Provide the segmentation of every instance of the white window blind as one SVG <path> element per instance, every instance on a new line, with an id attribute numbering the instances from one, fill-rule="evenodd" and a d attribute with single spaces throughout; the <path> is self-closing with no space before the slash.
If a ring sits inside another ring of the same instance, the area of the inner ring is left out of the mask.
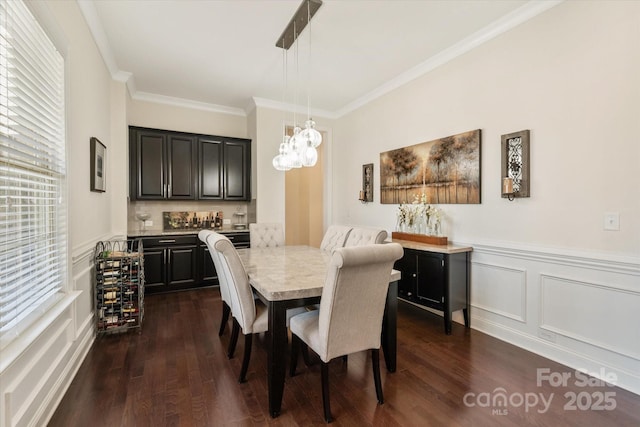
<path id="1" fill-rule="evenodd" d="M 65 174 L 64 60 L 24 3 L 16 0 L 0 0 L 0 252 L 0 336 L 4 344 L 50 303 L 66 282 L 67 244 Z"/>

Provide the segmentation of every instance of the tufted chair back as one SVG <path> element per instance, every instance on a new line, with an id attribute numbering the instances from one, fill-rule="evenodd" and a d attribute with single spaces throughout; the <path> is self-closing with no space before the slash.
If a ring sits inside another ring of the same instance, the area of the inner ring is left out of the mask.
<path id="1" fill-rule="evenodd" d="M 388 236 L 387 231 L 383 229 L 362 227 L 354 227 L 349 234 L 344 245 L 346 247 L 358 246 L 383 243 Z"/>
<path id="2" fill-rule="evenodd" d="M 320 249 L 325 252 L 330 253 L 336 248 L 343 247 L 346 241 L 348 236 L 352 229 L 352 227 L 348 226 L 336 225 L 332 225 L 328 227 L 320 246 Z"/>
<path id="3" fill-rule="evenodd" d="M 216 250 L 213 246 L 213 240 L 209 241 L 209 236 L 216 236 L 219 234 L 209 230 L 201 230 L 198 235 L 199 239 L 204 242 L 207 246 L 211 257 L 216 267 L 219 265 L 218 254 Z M 218 282 L 222 301 L 230 306 L 231 306 L 231 300 L 229 292 L 226 281 L 222 280 Z"/>
<path id="4" fill-rule="evenodd" d="M 284 246 L 285 244 L 284 229 L 282 223 L 252 223 L 249 225 L 250 235 L 250 242 L 251 248 L 260 248 Z"/>
<path id="5" fill-rule="evenodd" d="M 395 261 L 403 256 L 403 247 L 397 243 L 362 245 L 352 247 L 336 248 L 332 253 L 323 289 L 319 310 L 300 314 L 291 318 L 290 327 L 292 335 L 292 351 L 290 375 L 294 376 L 300 339 L 321 358 L 322 397 L 326 423 L 330 423 L 332 419 L 330 404 L 328 378 L 329 362 L 334 358 L 365 350 L 371 350 L 374 381 L 379 404 L 384 402 L 380 376 L 379 361 L 379 348 L 381 344 L 381 333 L 390 276 Z"/>

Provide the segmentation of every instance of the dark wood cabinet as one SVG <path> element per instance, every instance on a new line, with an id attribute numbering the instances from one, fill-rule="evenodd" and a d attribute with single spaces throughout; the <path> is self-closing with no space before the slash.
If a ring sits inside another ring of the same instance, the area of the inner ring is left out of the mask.
<path id="1" fill-rule="evenodd" d="M 146 285 L 145 292 L 150 293 L 165 292 L 196 287 L 199 283 L 198 278 L 198 241 L 195 235 L 170 237 L 168 236 L 143 238 L 145 269 L 145 281 Z"/>
<path id="2" fill-rule="evenodd" d="M 166 256 L 164 247 L 149 247 L 149 242 L 143 240 L 145 269 L 145 282 L 147 285 L 147 291 L 156 287 L 166 286 Z"/>
<path id="3" fill-rule="evenodd" d="M 251 141 L 246 139 L 193 134 L 154 129 L 132 127 L 128 128 L 130 133 L 130 196 L 132 200 L 219 200 L 248 201 L 252 198 L 250 192 L 251 178 Z"/>
<path id="4" fill-rule="evenodd" d="M 199 160 L 199 199 L 223 199 L 224 195 L 223 176 L 223 153 L 224 143 L 219 139 L 202 137 L 198 138 Z"/>
<path id="5" fill-rule="evenodd" d="M 412 248 L 405 247 L 403 258 L 397 261 L 394 268 L 402 272 L 402 276 L 398 286 L 398 298 L 418 305 L 443 311 L 445 334 L 451 334 L 452 312 L 462 309 L 464 317 L 465 326 L 469 328 L 469 309 L 470 305 L 469 294 L 470 273 L 469 269 L 470 259 L 470 250 L 450 253 L 434 251 L 432 245 L 429 250 L 415 249 L 420 245 L 411 244 Z M 397 242 L 403 244 L 402 240 Z"/>
<path id="6" fill-rule="evenodd" d="M 130 130 L 130 192 L 133 199 L 147 200 L 170 199 L 196 199 L 195 182 L 196 164 L 197 154 L 194 138 L 188 135 L 154 130 L 132 128 Z"/>
<path id="7" fill-rule="evenodd" d="M 198 198 L 202 200 L 222 200 L 247 201 L 251 199 L 250 190 L 250 163 L 251 159 L 250 152 L 250 140 L 226 138 L 198 137 L 199 155 L 199 191 Z"/>
<path id="8" fill-rule="evenodd" d="M 198 269 L 198 278 L 200 283 L 208 285 L 215 284 L 217 283 L 217 275 L 216 270 L 207 245 L 203 243 L 200 243 L 199 248 L 199 258 L 200 266 Z"/>
<path id="9" fill-rule="evenodd" d="M 196 165 L 197 153 L 194 138 L 186 135 L 174 134 L 169 133 L 167 137 L 167 199 L 196 199 L 196 193 L 195 186 L 196 180 Z"/>
<path id="10" fill-rule="evenodd" d="M 226 140 L 224 144 L 224 199 L 239 201 L 251 199 L 250 190 L 250 163 L 251 159 L 250 154 L 250 141 L 234 140 Z"/>
<path id="11" fill-rule="evenodd" d="M 165 292 L 216 285 L 218 284 L 218 277 L 210 254 L 207 245 L 199 240 L 197 234 L 186 234 L 182 235 L 170 235 L 147 237 L 142 238 L 144 250 L 145 282 L 145 293 L 154 293 Z M 237 249 L 250 247 L 250 239 L 248 231 L 224 232 Z"/>
<path id="12" fill-rule="evenodd" d="M 198 257 L 199 261 L 198 270 L 198 285 L 213 285 L 218 283 L 217 278 L 217 274 L 208 247 L 205 243 L 200 242 L 199 246 Z M 233 232 L 225 233 L 225 236 L 231 240 L 235 247 L 239 249 L 250 247 L 250 237 L 248 232 L 244 231 L 245 232 Z"/>

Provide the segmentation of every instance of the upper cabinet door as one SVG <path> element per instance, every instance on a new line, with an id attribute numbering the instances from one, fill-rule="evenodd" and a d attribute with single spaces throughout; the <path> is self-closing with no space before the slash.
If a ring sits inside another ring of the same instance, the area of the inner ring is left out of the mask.
<path id="1" fill-rule="evenodd" d="M 250 188 L 251 175 L 250 168 L 250 161 L 251 157 L 250 150 L 250 140 L 243 140 L 241 141 L 225 141 L 224 154 L 225 193 L 224 200 L 243 200 L 248 201 L 251 199 Z"/>
<path id="2" fill-rule="evenodd" d="M 223 190 L 223 141 L 216 139 L 202 137 L 198 138 L 199 154 L 199 199 L 222 199 L 224 195 Z"/>
<path id="3" fill-rule="evenodd" d="M 167 162 L 165 148 L 166 134 L 158 132 L 148 131 L 137 131 L 132 139 L 132 165 L 136 166 L 137 173 L 131 173 L 131 181 L 136 184 L 132 192 L 139 199 L 161 199 L 166 197 L 166 179 L 165 174 Z"/>
<path id="4" fill-rule="evenodd" d="M 196 160 L 197 156 L 194 137 L 177 134 L 168 134 L 167 141 L 167 194 L 169 199 L 196 199 L 195 185 L 196 181 Z"/>
<path id="5" fill-rule="evenodd" d="M 252 198 L 250 194 L 251 172 L 251 140 L 141 128 L 131 126 L 130 131 L 130 199 L 153 200 L 221 200 L 248 201 Z"/>

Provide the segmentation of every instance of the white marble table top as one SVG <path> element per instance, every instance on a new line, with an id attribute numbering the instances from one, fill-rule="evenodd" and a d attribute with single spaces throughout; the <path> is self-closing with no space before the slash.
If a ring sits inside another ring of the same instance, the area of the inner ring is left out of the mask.
<path id="1" fill-rule="evenodd" d="M 321 296 L 327 270 L 331 256 L 317 248 L 306 246 L 283 246 L 272 248 L 260 248 L 238 249 L 238 253 L 250 279 L 251 284 L 267 301 L 274 301 Z M 400 280 L 400 271 L 392 270 L 390 277 L 390 282 Z"/>

